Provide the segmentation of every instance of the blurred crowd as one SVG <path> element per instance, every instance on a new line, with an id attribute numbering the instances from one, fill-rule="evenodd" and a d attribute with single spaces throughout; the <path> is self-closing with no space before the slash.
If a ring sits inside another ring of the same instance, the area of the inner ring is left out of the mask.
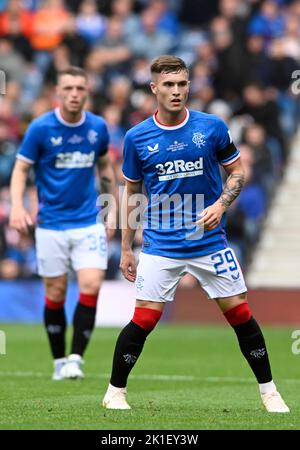
<path id="1" fill-rule="evenodd" d="M 88 72 L 90 83 L 90 96 L 87 108 L 97 114 L 101 114 L 107 121 L 111 140 L 109 152 L 115 168 L 119 184 L 123 184 L 122 171 L 122 142 L 126 131 L 153 113 L 155 109 L 155 101 L 149 90 L 149 64 L 151 59 L 161 54 L 176 54 L 184 59 L 190 70 L 191 88 L 189 100 L 189 108 L 219 115 L 227 122 L 236 145 L 240 148 L 246 173 L 246 186 L 228 214 L 228 236 L 244 269 L 251 259 L 251 253 L 259 238 L 261 226 L 282 176 L 289 154 L 289 144 L 295 133 L 299 117 L 299 99 L 292 89 L 292 73 L 300 67 L 300 0 L 135 0 L 0 0 L 0 69 L 6 73 L 6 94 L 0 96 L 0 278 L 36 277 L 36 267 L 33 235 L 20 236 L 8 227 L 9 201 L 9 182 L 17 151 L 27 126 L 31 120 L 56 106 L 54 86 L 57 71 L 71 64 L 82 66 Z M 119 278 L 120 234 L 110 245 L 109 278 Z M 36 211 L 36 195 L 32 176 L 28 181 L 25 203 L 33 216 Z M 138 236 L 136 246 L 141 242 Z"/>

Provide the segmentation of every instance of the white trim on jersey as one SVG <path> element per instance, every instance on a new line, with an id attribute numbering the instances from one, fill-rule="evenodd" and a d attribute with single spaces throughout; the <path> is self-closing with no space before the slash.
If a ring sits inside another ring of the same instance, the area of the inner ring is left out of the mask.
<path id="1" fill-rule="evenodd" d="M 172 126 L 170 126 L 164 125 L 158 122 L 155 116 L 155 114 L 153 115 L 153 119 L 156 125 L 160 128 L 166 130 L 175 130 L 180 128 L 184 126 L 188 122 L 190 114 L 188 109 L 186 108 L 185 107 L 186 112 L 186 116 L 184 120 L 180 123 L 176 125 Z"/>
<path id="2" fill-rule="evenodd" d="M 240 152 L 237 156 L 229 161 L 228 161 L 225 163 L 221 163 L 222 166 L 226 166 L 231 164 L 240 158 Z"/>
<path id="3" fill-rule="evenodd" d="M 17 154 L 16 157 L 18 159 L 23 160 L 28 163 L 30 164 L 34 164 L 35 162 L 35 161 L 28 158 L 20 154 Z"/>
<path id="4" fill-rule="evenodd" d="M 85 122 L 86 116 L 85 112 L 83 110 L 81 118 L 78 122 L 74 123 L 71 123 L 64 120 L 62 116 L 58 107 L 54 110 L 57 119 L 59 122 L 68 127 L 77 127 L 81 125 Z"/>
<path id="5" fill-rule="evenodd" d="M 138 183 L 138 182 L 142 181 L 142 179 L 134 180 L 129 178 L 124 175 L 124 174 L 123 172 L 123 177 L 127 180 L 134 183 Z"/>

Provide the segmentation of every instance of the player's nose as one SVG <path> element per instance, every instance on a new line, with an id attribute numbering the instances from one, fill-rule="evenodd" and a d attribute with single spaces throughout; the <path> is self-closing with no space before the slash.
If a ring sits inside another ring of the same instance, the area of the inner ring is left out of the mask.
<path id="1" fill-rule="evenodd" d="M 77 89 L 75 88 L 73 89 L 72 89 L 71 93 L 72 97 L 77 97 L 79 93 Z"/>

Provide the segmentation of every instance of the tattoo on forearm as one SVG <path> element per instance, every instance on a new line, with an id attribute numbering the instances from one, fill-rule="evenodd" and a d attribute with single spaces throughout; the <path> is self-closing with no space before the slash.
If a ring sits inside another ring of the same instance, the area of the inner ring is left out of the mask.
<path id="1" fill-rule="evenodd" d="M 109 193 L 110 191 L 110 187 L 112 182 L 111 179 L 108 178 L 104 176 L 102 178 L 101 176 L 100 183 L 101 193 Z"/>
<path id="2" fill-rule="evenodd" d="M 239 173 L 235 173 L 230 175 L 227 180 L 224 188 L 219 200 L 223 206 L 227 209 L 238 196 L 240 193 L 243 187 L 245 179 L 243 174 Z"/>

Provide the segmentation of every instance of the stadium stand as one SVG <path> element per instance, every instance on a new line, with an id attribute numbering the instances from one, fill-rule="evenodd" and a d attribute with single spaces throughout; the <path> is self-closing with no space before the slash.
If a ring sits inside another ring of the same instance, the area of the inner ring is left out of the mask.
<path id="1" fill-rule="evenodd" d="M 92 0 L 2 0 L 0 4 L 0 69 L 6 73 L 6 94 L 0 98 L 0 279 L 36 278 L 34 243 L 33 237 L 21 238 L 8 227 L 9 199 L 8 186 L 16 152 L 28 124 L 31 120 L 55 106 L 54 82 L 56 71 L 72 63 L 84 67 L 89 74 L 91 95 L 87 108 L 103 115 L 108 122 L 111 138 L 110 154 L 115 166 L 119 184 L 123 184 L 121 169 L 123 136 L 128 129 L 151 114 L 155 107 L 153 99 L 149 92 L 149 59 L 162 53 L 173 53 L 185 59 L 190 67 L 191 77 L 190 107 L 219 115 L 227 121 L 236 144 L 240 146 L 247 173 L 247 184 L 242 194 L 228 215 L 228 232 L 230 240 L 244 269 L 257 259 L 263 264 L 262 257 L 253 252 L 260 238 L 262 225 L 265 221 L 279 186 L 284 182 L 274 204 L 286 205 L 286 199 L 297 198 L 295 183 L 288 191 L 286 171 L 287 163 L 291 164 L 290 174 L 296 170 L 289 148 L 297 129 L 299 118 L 299 96 L 291 91 L 292 75 L 300 63 L 300 0 L 221 0 L 217 1 L 131 0 L 96 1 Z M 111 243 L 108 279 L 120 278 L 118 266 L 120 248 L 119 236 Z M 33 216 L 36 209 L 35 194 L 32 178 L 28 184 L 26 199 L 27 205 Z M 274 229 L 271 237 L 268 226 L 262 246 L 272 245 L 272 239 L 278 241 L 279 236 Z M 293 246 L 293 239 L 287 237 L 285 231 L 286 250 Z M 194 279 L 187 277 L 184 282 L 186 286 L 193 286 Z M 276 211 L 267 220 L 276 222 Z"/>
<path id="2" fill-rule="evenodd" d="M 254 288 L 264 287 L 283 288 L 293 288 L 295 289 L 300 287 L 299 271 L 300 263 L 300 243 L 299 239 L 300 219 L 299 199 L 300 185 L 299 177 L 300 163 L 299 147 L 300 143 L 300 134 L 298 133 L 292 147 L 289 161 L 285 170 L 282 182 L 278 189 L 271 208 L 265 222 L 262 233 L 261 239 L 253 255 L 253 263 L 250 265 L 248 273 L 248 284 Z"/>

